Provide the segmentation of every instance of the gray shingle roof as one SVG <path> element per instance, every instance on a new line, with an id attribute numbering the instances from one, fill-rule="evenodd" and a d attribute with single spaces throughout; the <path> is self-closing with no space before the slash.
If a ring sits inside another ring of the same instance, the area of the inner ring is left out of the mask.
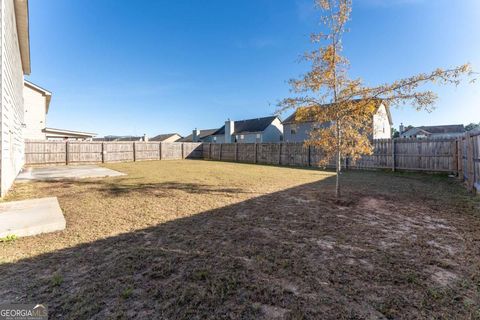
<path id="1" fill-rule="evenodd" d="M 139 137 L 133 136 L 118 136 L 111 135 L 101 138 L 97 138 L 93 140 L 96 141 L 138 141 L 143 140 L 143 136 Z"/>
<path id="2" fill-rule="evenodd" d="M 234 134 L 248 133 L 261 132 L 265 130 L 277 117 L 275 116 L 266 117 L 253 119 L 242 120 L 238 121 L 234 121 Z M 225 134 L 225 126 L 223 126 L 214 134 Z"/>
<path id="3" fill-rule="evenodd" d="M 430 126 L 423 126 L 415 127 L 403 133 L 406 133 L 411 130 L 414 129 L 419 129 L 427 132 L 432 134 L 453 133 L 461 133 L 466 132 L 465 128 L 463 124 L 458 124 L 460 125 L 450 125 Z"/>
<path id="4" fill-rule="evenodd" d="M 200 132 L 199 139 L 202 139 L 214 134 L 215 132 L 219 130 L 220 129 L 202 129 L 204 130 L 199 130 Z M 192 142 L 193 140 L 193 134 L 191 134 L 179 140 L 179 142 Z"/>

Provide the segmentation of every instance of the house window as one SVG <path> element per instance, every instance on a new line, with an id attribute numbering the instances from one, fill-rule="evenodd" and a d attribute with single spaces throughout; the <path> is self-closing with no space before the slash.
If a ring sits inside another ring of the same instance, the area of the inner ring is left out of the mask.
<path id="1" fill-rule="evenodd" d="M 213 141 L 216 142 L 217 138 L 216 140 L 217 137 L 213 137 Z"/>
<path id="2" fill-rule="evenodd" d="M 297 129 L 295 125 L 292 125 L 291 128 L 290 133 L 291 135 L 295 135 L 297 133 Z"/>
<path id="3" fill-rule="evenodd" d="M 244 139 L 244 135 L 240 135 L 240 140 L 243 140 Z"/>

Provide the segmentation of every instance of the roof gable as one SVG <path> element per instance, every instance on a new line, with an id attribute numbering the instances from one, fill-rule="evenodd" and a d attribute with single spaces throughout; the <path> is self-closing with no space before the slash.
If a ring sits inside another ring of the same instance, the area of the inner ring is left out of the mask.
<path id="1" fill-rule="evenodd" d="M 49 110 L 49 106 L 51 101 L 52 93 L 49 91 L 29 81 L 25 80 L 24 81 L 24 88 L 28 88 L 32 90 L 34 90 L 42 94 L 46 99 L 46 112 L 47 114 Z"/>

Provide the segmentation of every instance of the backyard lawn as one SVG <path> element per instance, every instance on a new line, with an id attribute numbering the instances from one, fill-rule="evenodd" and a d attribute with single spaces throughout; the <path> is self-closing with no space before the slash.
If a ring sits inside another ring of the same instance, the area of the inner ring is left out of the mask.
<path id="1" fill-rule="evenodd" d="M 37 182 L 17 184 L 5 199 L 9 201 L 38 197 L 57 196 L 67 221 L 66 231 L 0 243 L 0 302 L 29 302 L 47 304 L 52 319 L 108 319 L 112 318 L 165 319 L 243 318 L 248 319 L 273 319 L 480 318 L 480 198 L 470 195 L 452 178 L 434 175 L 350 171 L 343 174 L 345 200 L 338 202 L 333 198 L 334 178 L 331 172 L 325 171 L 230 163 L 186 160 L 110 164 L 106 167 L 129 174 L 121 177 L 72 181 Z"/>

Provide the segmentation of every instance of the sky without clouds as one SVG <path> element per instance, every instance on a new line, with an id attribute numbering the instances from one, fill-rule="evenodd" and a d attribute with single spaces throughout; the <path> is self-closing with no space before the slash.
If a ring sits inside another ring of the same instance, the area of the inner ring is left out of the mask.
<path id="1" fill-rule="evenodd" d="M 114 134 L 153 135 L 175 131 L 187 136 L 193 128 L 213 128 L 221 126 L 227 117 L 237 120 L 272 115 L 278 101 L 289 95 L 287 80 L 304 72 L 309 66 L 298 62 L 299 56 L 310 48 L 309 34 L 318 30 L 319 11 L 314 10 L 311 0 L 208 0 L 148 0 L 135 2 L 114 0 L 30 0 L 30 25 L 32 68 L 31 81 L 54 92 L 46 125 L 52 127 L 96 132 L 101 135 Z M 355 0 L 349 32 L 344 39 L 345 53 L 351 61 L 351 77 L 362 77 L 368 85 L 375 85 L 441 67 L 450 67 L 469 62 L 480 71 L 480 0 Z M 480 83 L 458 87 L 432 87 L 441 96 L 433 114 L 415 112 L 406 107 L 393 110 L 395 128 L 401 123 L 416 125 L 449 124 L 480 122 Z"/>

